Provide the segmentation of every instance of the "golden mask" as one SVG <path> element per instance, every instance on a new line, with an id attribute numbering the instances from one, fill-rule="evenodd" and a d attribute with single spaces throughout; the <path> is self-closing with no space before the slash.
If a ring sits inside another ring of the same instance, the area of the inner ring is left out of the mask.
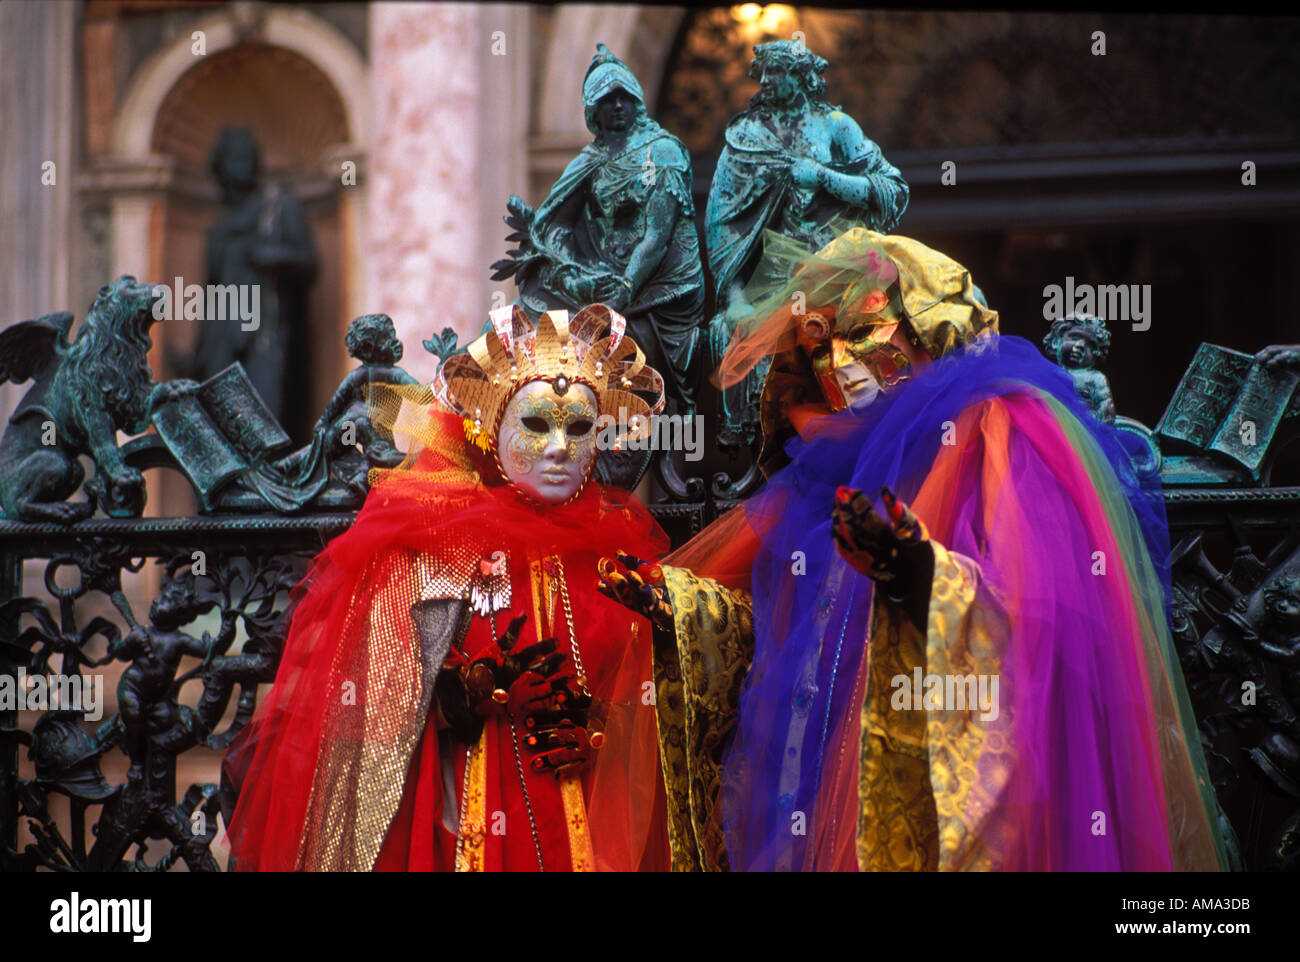
<path id="1" fill-rule="evenodd" d="M 810 359 L 813 372 L 831 409 L 836 411 L 871 403 L 878 395 L 911 377 L 912 361 L 899 345 L 901 322 L 880 314 L 889 303 L 889 298 L 882 291 L 873 291 L 864 299 L 866 311 L 860 309 L 838 316 L 829 308 L 808 313 L 800 319 L 799 343 Z"/>

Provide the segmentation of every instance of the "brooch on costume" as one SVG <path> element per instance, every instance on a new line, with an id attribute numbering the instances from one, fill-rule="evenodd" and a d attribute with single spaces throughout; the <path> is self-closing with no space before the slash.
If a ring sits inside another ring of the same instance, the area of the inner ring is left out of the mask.
<path id="1" fill-rule="evenodd" d="M 477 570 L 471 580 L 469 600 L 472 609 L 476 614 L 486 617 L 497 611 L 508 609 L 511 603 L 511 587 L 509 575 L 508 557 L 505 552 L 498 550 L 489 557 L 480 560 Z"/>
<path id="2" fill-rule="evenodd" d="M 474 613 L 487 617 L 495 612 L 509 609 L 511 602 L 511 587 L 509 573 L 508 555 L 503 551 L 494 551 L 490 557 L 483 558 L 477 549 L 468 544 L 452 547 L 443 558 L 436 558 L 427 552 L 417 556 L 418 600 L 454 598 L 468 601 Z"/>

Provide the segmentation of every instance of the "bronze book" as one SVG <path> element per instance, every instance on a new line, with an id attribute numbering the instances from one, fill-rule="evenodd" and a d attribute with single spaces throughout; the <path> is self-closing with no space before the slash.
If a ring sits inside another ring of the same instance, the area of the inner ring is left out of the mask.
<path id="1" fill-rule="evenodd" d="M 229 481 L 280 453 L 291 444 L 290 438 L 268 409 L 249 380 L 241 364 L 236 362 L 204 382 L 194 394 L 161 404 L 152 414 L 152 421 L 162 439 L 199 492 L 206 508 L 210 507 L 212 497 Z"/>
<path id="2" fill-rule="evenodd" d="M 1271 442 L 1295 397 L 1300 375 L 1294 372 L 1268 369 L 1255 361 L 1253 356 L 1203 342 L 1184 375 L 1155 431 L 1162 442 L 1170 442 L 1169 451 L 1188 448 L 1214 453 L 1246 469 L 1257 480 Z"/>

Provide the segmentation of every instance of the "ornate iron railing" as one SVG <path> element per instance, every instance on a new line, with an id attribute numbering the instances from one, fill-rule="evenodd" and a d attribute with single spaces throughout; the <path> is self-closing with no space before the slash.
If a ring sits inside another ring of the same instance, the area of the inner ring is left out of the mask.
<path id="1" fill-rule="evenodd" d="M 191 752 L 224 750 L 253 714 L 259 685 L 274 681 L 290 594 L 312 556 L 351 524 L 364 491 L 365 468 L 390 460 L 393 450 L 374 438 L 343 386 L 308 447 L 282 456 L 268 428 L 238 470 L 187 445 L 192 431 L 209 431 L 237 465 L 249 427 L 223 424 L 217 403 L 201 429 L 181 401 L 205 394 L 152 383 L 145 355 L 148 300 L 130 278 L 104 288 L 75 343 L 64 343 L 70 317 L 54 315 L 0 333 L 23 341 L 24 361 L 5 368 L 5 378 L 35 381 L 0 442 L 0 495 L 7 520 L 0 520 L 0 863 L 6 871 L 166 870 L 182 861 L 193 871 L 219 868 L 211 851 L 219 811 L 229 812 L 233 800 L 217 781 L 178 781 L 178 761 Z M 1164 493 L 1173 541 L 1172 628 L 1239 868 L 1300 869 L 1300 489 L 1247 480 L 1234 486 L 1168 485 Z M 746 493 L 755 478 L 683 477 L 664 455 L 654 469 L 664 497 L 650 508 L 679 545 Z M 183 471 L 208 513 L 190 517 L 143 517 L 143 468 Z M 85 723 L 89 700 L 77 685 L 104 675 L 117 667 L 117 713 Z M 229 374 L 216 386 L 237 396 L 242 416 L 258 419 L 256 395 L 244 396 L 241 378 Z M 161 578 L 146 618 L 128 596 L 148 579 L 147 570 Z M 111 784 L 102 767 L 113 753 L 126 754 L 126 775 Z M 115 431 L 142 432 L 149 413 L 158 431 L 117 447 Z M 99 337 L 116 349 L 112 362 L 77 345 Z M 93 459 L 96 474 L 82 487 L 81 457 Z M 116 381 L 102 370 L 107 362 L 134 373 Z M 79 490 L 91 500 L 71 502 Z"/>
<path id="2" fill-rule="evenodd" d="M 1277 599 L 1286 593 L 1300 613 L 1300 487 L 1252 489 L 1166 489 L 1165 496 L 1173 548 L 1172 626 L 1217 795 L 1229 824 L 1230 846 L 1238 849 L 1241 869 L 1300 871 L 1300 716 L 1300 616 L 1291 617 L 1289 628 L 1277 611 Z"/>
<path id="3" fill-rule="evenodd" d="M 202 781 L 177 788 L 177 758 L 194 748 L 224 749 L 253 713 L 258 684 L 272 681 L 278 661 L 287 592 L 303 573 L 309 558 L 353 521 L 353 515 L 334 512 L 295 517 L 146 518 L 89 520 L 69 526 L 0 521 L 0 639 L 0 674 L 92 678 L 114 660 L 124 663 L 117 690 L 118 712 L 89 729 L 80 722 L 84 712 L 49 705 L 28 730 L 18 726 L 18 710 L 0 711 L 0 834 L 5 870 L 160 870 L 182 859 L 191 870 L 216 870 L 209 848 L 217 829 L 218 785 Z M 123 589 L 122 572 L 140 571 L 149 560 L 163 561 L 163 586 L 146 619 L 138 616 Z M 123 782 L 110 786 L 101 771 L 103 756 L 117 748 L 127 753 L 131 765 Z M 24 562 L 43 559 L 44 599 L 24 585 Z M 220 612 L 217 634 L 191 634 L 194 620 L 208 611 Z M 50 810 L 53 794 L 69 799 L 68 837 Z M 170 850 L 151 862 L 145 852 L 151 838 L 171 842 Z M 119 615 L 118 620 L 85 612 L 97 596 Z M 181 687 L 193 678 L 202 684 L 198 699 L 182 699 Z M 19 818 L 27 818 L 32 841 L 18 850 Z M 84 827 L 89 810 L 98 809 L 89 848 Z M 21 750 L 34 770 L 29 778 L 18 776 Z M 240 626 L 246 637 L 239 654 L 228 653 Z M 234 690 L 239 689 L 233 718 L 222 727 Z M 185 654 L 200 658 L 198 668 L 181 671 Z"/>
<path id="4" fill-rule="evenodd" d="M 131 669 L 140 650 L 126 644 L 127 636 L 153 632 L 163 648 L 161 675 L 122 677 L 139 702 L 87 730 L 75 712 L 50 708 L 21 728 L 17 709 L 0 711 L 0 842 L 5 870 L 158 870 L 183 859 L 192 871 L 217 868 L 209 852 L 222 795 L 216 782 L 177 783 L 177 760 L 186 751 L 224 748 L 253 713 L 258 685 L 273 680 L 288 590 L 305 570 L 307 560 L 352 522 L 352 513 L 324 512 L 296 516 L 244 516 L 89 520 L 68 526 L 0 520 L 0 675 L 86 675 L 99 671 L 111 657 Z M 1247 869 L 1296 869 L 1300 856 L 1300 761 L 1294 753 L 1300 675 L 1295 657 L 1260 645 L 1245 603 L 1273 573 L 1300 561 L 1300 487 L 1166 491 L 1166 502 L 1175 549 L 1173 614 L 1176 640 L 1218 793 Z M 200 667 L 181 673 L 180 640 L 134 612 L 122 589 L 122 572 L 139 571 L 149 562 L 192 573 L 201 558 L 194 597 L 181 608 L 219 613 L 221 625 L 238 621 L 246 638 L 241 653 L 229 655 L 230 637 L 189 634 Z M 689 535 L 729 504 L 706 500 L 652 506 L 664 525 Z M 144 766 L 111 785 L 100 771 L 105 754 L 126 748 L 131 737 L 145 742 Z M 70 800 L 70 832 L 50 811 L 53 794 Z M 93 595 L 117 612 L 121 620 L 86 613 Z M 146 848 L 154 838 L 172 844 L 169 852 L 150 860 Z M 202 685 L 197 697 L 182 698 L 181 686 L 190 679 Z M 39 598 L 23 577 L 42 579 L 47 597 Z M 27 819 L 31 840 L 19 849 L 19 827 Z M 1254 703 L 1242 702 L 1244 684 L 1254 685 Z M 94 818 L 93 840 L 84 832 L 87 812 Z M 21 755 L 32 770 L 20 776 Z"/>

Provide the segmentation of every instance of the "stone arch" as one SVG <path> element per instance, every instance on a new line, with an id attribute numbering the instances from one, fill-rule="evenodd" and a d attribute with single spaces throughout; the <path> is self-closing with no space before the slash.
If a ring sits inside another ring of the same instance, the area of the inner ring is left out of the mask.
<path id="1" fill-rule="evenodd" d="M 112 209 L 111 271 L 167 280 L 182 269 L 186 276 L 200 269 L 203 231 L 214 215 L 215 190 L 206 173 L 206 154 L 222 121 L 239 121 L 222 115 L 222 98 L 214 95 L 213 64 L 230 60 L 234 76 L 244 79 L 250 67 L 260 66 L 265 80 L 281 69 L 309 104 L 321 108 L 308 144 L 276 142 L 275 132 L 257 130 L 269 179 L 280 180 L 276 156 L 299 165 L 294 190 L 319 213 L 312 218 L 321 268 L 312 300 L 313 327 L 321 336 L 312 338 L 312 406 L 317 407 L 347 363 L 342 334 L 348 319 L 362 312 L 365 300 L 363 260 L 364 160 L 370 137 L 369 69 L 358 49 L 338 29 L 306 11 L 271 7 L 250 19 L 233 7 L 203 18 L 164 46 L 132 73 L 113 121 L 111 158 L 101 165 L 114 173 L 102 190 Z M 344 160 L 356 164 L 356 183 L 345 188 L 340 174 Z M 175 329 L 164 336 L 183 349 L 193 332 Z M 203 31 L 204 55 L 193 53 L 196 31 Z M 246 105 L 257 100 L 246 90 L 233 100 Z M 283 90 L 271 96 L 285 117 Z M 155 369 L 163 370 L 161 354 L 155 358 Z"/>
<path id="2" fill-rule="evenodd" d="M 294 330 L 289 343 L 290 361 L 281 378 L 292 399 L 280 419 L 290 434 L 301 439 L 309 421 L 329 399 L 343 355 L 343 329 L 350 319 L 339 283 L 348 261 L 342 242 L 340 209 L 346 194 L 334 155 L 339 146 L 349 141 L 345 106 L 329 78 L 312 62 L 293 50 L 251 39 L 193 59 L 191 67 L 166 91 L 155 114 L 150 153 L 168 161 L 171 179 L 149 237 L 159 278 L 166 283 L 177 277 L 203 283 L 207 232 L 223 213 L 209 164 L 210 154 L 224 126 L 250 127 L 260 149 L 264 185 L 285 186 L 302 206 L 314 238 L 318 267 L 309 300 L 310 332 Z M 192 355 L 198 332 L 197 324 L 164 325 L 161 338 L 182 357 Z"/>
<path id="3" fill-rule="evenodd" d="M 369 143 L 369 84 L 367 67 L 360 53 L 336 28 L 306 11 L 278 8 L 269 9 L 256 31 L 242 30 L 229 12 L 216 13 L 199 21 L 193 29 L 204 33 L 208 56 L 250 39 L 295 52 L 313 64 L 329 79 L 344 104 L 351 143 L 359 147 Z M 135 73 L 120 106 L 114 126 L 114 153 L 122 159 L 148 157 L 155 119 L 169 91 L 194 64 L 192 33 L 175 39 L 142 65 Z"/>
<path id="4" fill-rule="evenodd" d="M 286 48 L 258 42 L 244 42 L 198 59 L 167 91 L 155 113 L 150 152 L 174 158 L 180 168 L 191 174 L 207 170 L 209 153 L 223 125 L 250 125 L 261 147 L 263 169 L 276 180 L 289 176 L 320 176 L 334 149 L 350 140 L 345 106 L 332 82 L 312 61 Z"/>

